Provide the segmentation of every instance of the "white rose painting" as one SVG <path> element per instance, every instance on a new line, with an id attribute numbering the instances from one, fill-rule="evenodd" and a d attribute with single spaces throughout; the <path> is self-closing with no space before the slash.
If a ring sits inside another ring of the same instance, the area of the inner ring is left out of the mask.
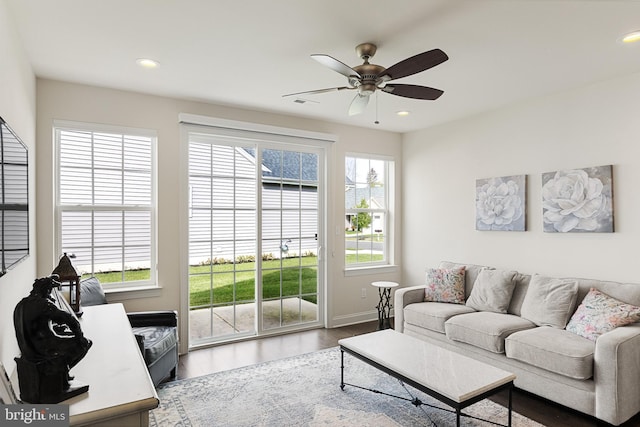
<path id="1" fill-rule="evenodd" d="M 489 230 L 498 231 L 525 231 L 525 197 L 526 175 L 518 175 L 476 180 L 476 229 L 485 231 Z"/>
<path id="2" fill-rule="evenodd" d="M 565 233 L 570 232 L 613 232 L 612 183 L 612 165 L 543 173 L 542 178 L 542 198 L 544 231 Z"/>

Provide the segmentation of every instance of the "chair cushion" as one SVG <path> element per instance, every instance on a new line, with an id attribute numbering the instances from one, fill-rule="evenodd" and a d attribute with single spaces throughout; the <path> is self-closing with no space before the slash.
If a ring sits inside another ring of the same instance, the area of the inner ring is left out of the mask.
<path id="1" fill-rule="evenodd" d="M 472 308 L 460 304 L 456 304 L 435 302 L 421 302 L 407 305 L 404 309 L 404 318 L 406 323 L 414 325 L 440 333 L 445 333 L 445 327 L 444 325 L 447 320 L 455 315 L 475 312 Z"/>
<path id="2" fill-rule="evenodd" d="M 593 369 L 595 342 L 579 336 L 568 331 L 546 326 L 514 333 L 506 338 L 505 348 L 507 357 L 568 377 L 583 380 L 593 377 Z"/>
<path id="3" fill-rule="evenodd" d="M 534 328 L 535 324 L 525 319 L 514 315 L 489 312 L 473 312 L 475 313 L 463 314 L 452 317 L 445 322 L 445 330 L 447 338 L 473 345 L 480 348 L 496 353 L 504 353 L 505 349 L 505 338 L 515 332 L 522 330 Z"/>
<path id="4" fill-rule="evenodd" d="M 148 366 L 164 355 L 168 351 L 174 348 L 177 344 L 177 328 L 169 326 L 149 326 L 147 327 L 136 327 L 132 328 L 135 335 L 142 336 L 144 339 L 144 358 Z"/>
<path id="5" fill-rule="evenodd" d="M 107 303 L 106 297 L 103 289 L 99 281 L 96 277 L 90 277 L 80 281 L 81 294 L 80 301 L 81 306 L 89 306 L 105 304 Z"/>

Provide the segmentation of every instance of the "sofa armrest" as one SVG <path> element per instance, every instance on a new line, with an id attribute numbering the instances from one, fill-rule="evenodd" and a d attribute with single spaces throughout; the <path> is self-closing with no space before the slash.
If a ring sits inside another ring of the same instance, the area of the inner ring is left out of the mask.
<path id="1" fill-rule="evenodd" d="M 602 335 L 597 339 L 594 357 L 594 374 L 596 397 L 595 406 L 595 416 L 614 425 L 618 425 L 627 420 L 640 411 L 640 390 L 638 386 L 640 379 L 640 324 L 634 324 L 615 329 Z"/>
<path id="2" fill-rule="evenodd" d="M 136 312 L 127 313 L 131 327 L 161 326 L 170 326 L 177 327 L 177 312 L 175 311 L 165 310 L 167 311 L 158 311 Z"/>
<path id="3" fill-rule="evenodd" d="M 394 296 L 394 329 L 399 332 L 403 332 L 404 316 L 404 307 L 409 304 L 424 301 L 425 290 L 426 286 L 422 285 L 420 286 L 416 286 L 401 288 L 396 290 Z"/>

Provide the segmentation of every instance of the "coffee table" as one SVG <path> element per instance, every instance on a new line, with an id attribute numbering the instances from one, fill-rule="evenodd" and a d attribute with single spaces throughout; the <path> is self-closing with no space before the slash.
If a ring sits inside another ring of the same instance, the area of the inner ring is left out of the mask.
<path id="1" fill-rule="evenodd" d="M 354 384 L 344 383 L 344 352 L 349 354 L 454 408 L 456 416 L 456 425 L 459 426 L 461 416 L 471 416 L 461 413 L 463 409 L 504 389 L 508 389 L 508 422 L 507 426 L 511 426 L 512 410 L 512 392 L 515 375 L 506 371 L 393 330 L 384 330 L 339 340 L 341 355 L 341 390 L 347 385 L 362 388 Z M 410 401 L 417 406 L 425 404 L 416 398 Z M 369 390 L 379 393 L 377 390 Z"/>

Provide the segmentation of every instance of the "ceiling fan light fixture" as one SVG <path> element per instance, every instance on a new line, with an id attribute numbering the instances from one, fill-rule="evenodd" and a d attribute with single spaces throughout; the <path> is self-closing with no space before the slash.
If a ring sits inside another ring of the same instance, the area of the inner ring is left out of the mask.
<path id="1" fill-rule="evenodd" d="M 138 58 L 136 61 L 137 64 L 144 68 L 146 68 L 151 69 L 156 68 L 160 65 L 159 64 L 158 62 L 152 59 L 148 58 Z"/>
<path id="2" fill-rule="evenodd" d="M 366 83 L 359 86 L 358 87 L 358 93 L 362 96 L 368 96 L 374 93 L 376 89 L 376 88 L 375 84 Z"/>
<path id="3" fill-rule="evenodd" d="M 640 30 L 626 34 L 622 39 L 622 43 L 630 43 L 640 41 Z"/>

